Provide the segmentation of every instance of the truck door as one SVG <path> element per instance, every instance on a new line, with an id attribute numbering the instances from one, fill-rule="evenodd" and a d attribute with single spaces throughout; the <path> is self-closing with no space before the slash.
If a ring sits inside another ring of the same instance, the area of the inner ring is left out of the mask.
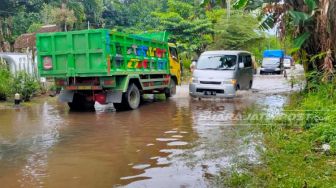
<path id="1" fill-rule="evenodd" d="M 170 45 L 169 50 L 169 57 L 170 71 L 171 75 L 175 75 L 177 79 L 177 83 L 175 84 L 180 84 L 181 82 L 181 64 L 180 64 L 178 55 L 177 50 L 175 47 L 171 47 Z"/>

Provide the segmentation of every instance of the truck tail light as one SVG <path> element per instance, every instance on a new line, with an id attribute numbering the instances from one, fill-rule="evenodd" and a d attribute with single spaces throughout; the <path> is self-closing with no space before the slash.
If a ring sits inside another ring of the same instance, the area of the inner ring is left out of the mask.
<path id="1" fill-rule="evenodd" d="M 101 104 L 106 104 L 106 95 L 104 94 L 95 94 L 94 96 L 94 100 Z"/>
<path id="2" fill-rule="evenodd" d="M 43 66 L 44 70 L 51 70 L 53 67 L 52 61 L 51 57 L 47 56 L 43 58 Z"/>
<path id="3" fill-rule="evenodd" d="M 63 86 L 67 85 L 66 81 L 64 80 L 55 80 L 55 85 L 58 86 Z"/>
<path id="4" fill-rule="evenodd" d="M 104 80 L 103 84 L 104 82 L 104 86 L 105 85 L 109 86 L 107 85 L 113 85 L 114 84 L 114 80 Z"/>

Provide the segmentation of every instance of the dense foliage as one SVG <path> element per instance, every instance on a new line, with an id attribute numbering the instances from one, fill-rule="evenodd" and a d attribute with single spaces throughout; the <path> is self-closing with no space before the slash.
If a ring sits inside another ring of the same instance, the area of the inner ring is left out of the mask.
<path id="1" fill-rule="evenodd" d="M 0 62 L 0 94 L 0 100 L 6 100 L 7 97 L 10 93 L 10 85 L 12 77 L 10 72 L 9 72 L 4 64 Z"/>
<path id="2" fill-rule="evenodd" d="M 21 94 L 21 99 L 25 101 L 29 101 L 33 95 L 37 93 L 40 89 L 41 88 L 38 81 L 36 79 L 25 72 L 20 72 L 15 75 L 12 75 L 5 64 L 1 63 L 0 64 L 0 81 L 1 79 L 0 86 L 0 101 L 8 99 L 13 97 L 15 93 L 17 93 Z"/>
<path id="3" fill-rule="evenodd" d="M 336 13 L 335 9 L 336 5 L 336 1 L 326 0 L 316 1 L 318 0 L 299 0 L 295 1 L 291 0 L 287 0 L 283 1 L 279 0 L 249 0 L 237 0 L 234 7 L 245 9 L 247 11 L 258 10 L 261 22 L 260 27 L 264 29 L 272 28 L 276 25 L 280 38 L 284 41 L 289 38 L 293 39 L 290 46 L 287 46 L 287 52 L 295 56 L 297 61 L 301 62 L 304 66 L 306 72 L 308 73 L 317 71 L 324 74 L 321 81 L 330 81 L 334 74 L 335 70 L 336 49 L 335 40 L 336 34 L 335 36 Z"/>
<path id="4" fill-rule="evenodd" d="M 29 101 L 33 95 L 34 94 L 40 89 L 40 86 L 36 79 L 25 72 L 19 72 L 18 74 L 13 77 L 12 88 L 12 93 L 17 93 L 21 94 L 21 99 L 25 101 Z"/>
<path id="5" fill-rule="evenodd" d="M 51 24 L 56 24 L 63 30 L 74 30 L 92 28 L 105 28 L 132 33 L 136 33 L 167 30 L 171 35 L 170 40 L 178 45 L 180 52 L 185 52 L 189 54 L 189 59 L 208 49 L 238 49 L 251 50 L 255 53 L 257 57 L 260 57 L 261 51 L 268 47 L 278 47 L 267 45 L 260 49 L 261 44 L 268 43 L 268 36 L 258 28 L 258 22 L 255 14 L 241 11 L 231 11 L 231 16 L 228 20 L 227 16 L 229 11 L 225 11 L 227 7 L 224 1 L 219 6 L 212 4 L 211 8 L 204 6 L 200 6 L 203 1 L 199 0 L 99 0 L 87 0 L 83 1 L 67 0 L 58 0 L 54 1 L 46 0 L 5 0 L 0 8 L 0 48 L 5 51 L 5 42 L 11 44 L 11 51 L 16 38 L 21 34 L 28 32 L 36 32 L 42 25 Z"/>

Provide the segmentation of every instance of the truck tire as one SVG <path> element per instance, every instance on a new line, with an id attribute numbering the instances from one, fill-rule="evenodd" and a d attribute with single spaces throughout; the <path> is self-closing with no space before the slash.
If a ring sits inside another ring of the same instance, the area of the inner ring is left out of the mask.
<path id="1" fill-rule="evenodd" d="M 132 83 L 132 84 L 129 85 L 127 90 L 122 96 L 122 102 L 120 103 L 114 103 L 114 107 L 115 107 L 117 111 L 132 110 L 137 109 L 139 106 L 141 99 L 141 95 L 139 90 L 136 85 Z"/>
<path id="2" fill-rule="evenodd" d="M 169 87 L 165 89 L 165 94 L 166 98 L 169 98 L 176 94 L 176 84 L 174 79 L 171 79 L 170 82 Z"/>
<path id="3" fill-rule="evenodd" d="M 80 95 L 82 94 L 75 93 L 73 97 L 73 101 L 68 103 L 68 105 L 71 111 L 93 111 L 95 110 L 94 105 L 95 102 L 93 101 L 87 101 L 85 97 L 86 96 Z"/>

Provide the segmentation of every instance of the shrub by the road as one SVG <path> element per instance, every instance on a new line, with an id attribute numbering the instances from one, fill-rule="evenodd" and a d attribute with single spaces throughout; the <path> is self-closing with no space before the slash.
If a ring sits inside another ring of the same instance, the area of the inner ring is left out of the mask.
<path id="1" fill-rule="evenodd" d="M 9 95 L 11 94 L 11 90 L 12 76 L 10 72 L 9 72 L 5 66 L 1 65 L 0 66 L 0 100 L 6 100 Z"/>
<path id="2" fill-rule="evenodd" d="M 0 64 L 0 100 L 8 100 L 8 98 L 12 98 L 13 97 L 15 93 L 19 93 L 21 96 L 22 100 L 26 101 L 30 100 L 32 96 L 40 90 L 40 85 L 36 78 L 30 75 L 25 72 L 19 72 L 15 75 L 14 75 L 8 70 L 6 65 L 2 64 Z"/>
<path id="3" fill-rule="evenodd" d="M 315 85 L 299 93 L 293 94 L 290 98 L 289 103 L 285 108 L 283 114 L 273 119 L 265 119 L 253 121 L 250 132 L 262 133 L 263 147 L 265 148 L 260 151 L 262 162 L 258 165 L 242 164 L 240 171 L 235 171 L 228 173 L 224 176 L 216 177 L 220 184 L 230 187 L 335 187 L 336 183 L 336 157 L 336 91 L 335 83 L 324 84 L 320 83 Z M 289 119 L 289 117 L 299 117 L 293 119 Z"/>
<path id="4" fill-rule="evenodd" d="M 33 77 L 25 72 L 19 72 L 13 79 L 12 93 L 17 93 L 21 94 L 21 96 L 22 100 L 27 101 L 29 101 L 33 95 L 37 93 L 40 89 L 40 86 L 38 81 Z"/>

